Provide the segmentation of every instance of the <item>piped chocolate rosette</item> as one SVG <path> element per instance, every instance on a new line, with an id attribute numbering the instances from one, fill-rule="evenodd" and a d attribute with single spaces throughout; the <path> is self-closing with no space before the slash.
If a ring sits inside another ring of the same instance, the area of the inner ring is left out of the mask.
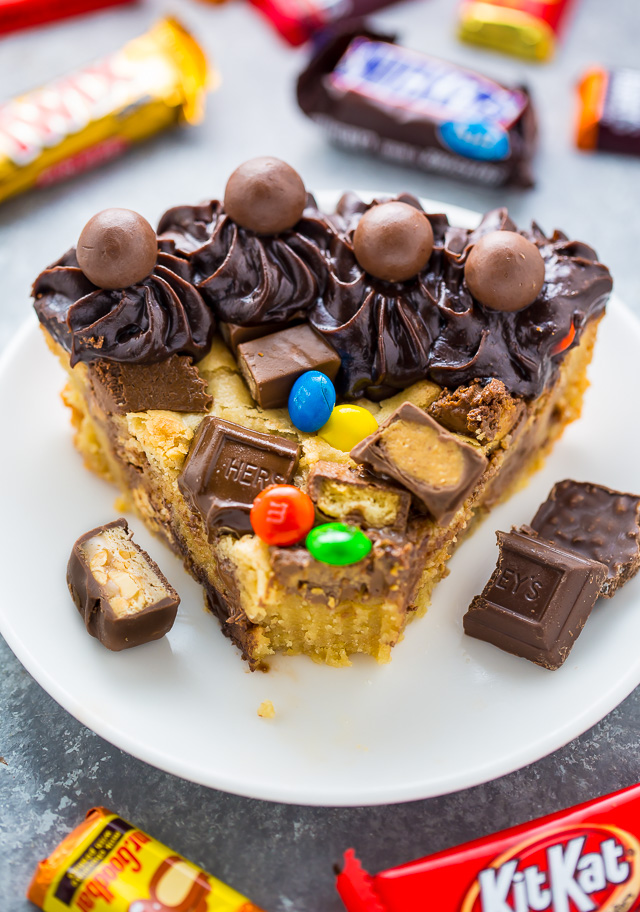
<path id="1" fill-rule="evenodd" d="M 162 248 L 189 260 L 193 281 L 220 321 L 240 325 L 281 324 L 302 316 L 317 300 L 323 289 L 326 266 L 322 251 L 327 249 L 333 232 L 330 222 L 317 208 L 314 198 L 307 192 L 298 173 L 283 161 L 270 157 L 261 157 L 246 162 L 233 172 L 227 184 L 223 201 L 214 200 L 197 206 L 181 206 L 170 209 L 161 218 L 158 229 Z"/>
<path id="2" fill-rule="evenodd" d="M 215 328 L 214 316 L 190 281 L 188 264 L 183 260 L 158 250 L 156 234 L 150 224 L 139 214 L 127 209 L 109 209 L 95 215 L 83 229 L 77 245 L 38 276 L 33 287 L 36 314 L 55 340 L 69 355 L 71 367 L 83 361 L 97 371 L 114 399 L 110 404 L 115 410 L 135 411 L 145 408 L 170 408 L 186 411 L 203 411 L 211 401 L 192 363 L 208 351 Z"/>
<path id="3" fill-rule="evenodd" d="M 346 398 L 366 396 L 377 401 L 425 377 L 451 389 L 478 380 L 500 379 L 511 393 L 529 399 L 537 397 L 554 378 L 563 353 L 578 342 L 588 320 L 602 313 L 612 286 L 610 274 L 591 248 L 557 231 L 549 239 L 535 223 L 529 232 L 518 232 L 505 208 L 488 212 L 474 231 L 451 227 L 445 215 L 424 213 L 417 199 L 408 195 L 367 205 L 351 193 L 341 199 L 336 215 L 344 230 L 332 239 L 325 295 L 309 313 L 310 324 L 334 346 L 343 359 L 337 381 L 338 392 Z M 391 253 L 392 272 L 385 267 L 385 250 Z M 429 233 L 434 240 L 427 255 Z"/>

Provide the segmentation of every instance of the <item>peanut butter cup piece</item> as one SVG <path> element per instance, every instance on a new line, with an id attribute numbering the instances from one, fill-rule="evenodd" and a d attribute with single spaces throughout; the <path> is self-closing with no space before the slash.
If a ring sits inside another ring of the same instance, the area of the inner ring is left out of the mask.
<path id="1" fill-rule="evenodd" d="M 120 208 L 110 208 L 99 212 L 89 220 L 81 232 L 76 253 L 78 264 L 87 278 L 96 286 L 108 290 L 125 288 L 140 282 L 150 274 L 156 264 L 158 248 L 155 230 L 144 217 L 132 210 Z"/>
<path id="2" fill-rule="evenodd" d="M 413 278 L 425 267 L 432 253 L 434 240 L 432 227 L 425 213 L 411 205 L 397 201 L 390 201 L 373 206 L 364 214 L 359 222 L 353 237 L 354 252 L 359 265 L 372 276 L 390 282 L 401 282 Z"/>
<path id="3" fill-rule="evenodd" d="M 252 159 L 239 166 L 232 174 L 227 182 L 224 199 L 224 209 L 231 219 L 244 228 L 260 235 L 274 235 L 291 228 L 300 220 L 306 204 L 307 194 L 302 179 L 292 167 L 280 159 L 266 156 Z"/>
<path id="4" fill-rule="evenodd" d="M 535 244 L 514 231 L 500 230 L 485 234 L 471 249 L 465 267 L 465 277 L 467 286 L 472 295 L 485 307 L 502 312 L 515 312 L 523 309 L 535 301 L 543 287 L 545 276 L 545 266 L 543 258 Z"/>

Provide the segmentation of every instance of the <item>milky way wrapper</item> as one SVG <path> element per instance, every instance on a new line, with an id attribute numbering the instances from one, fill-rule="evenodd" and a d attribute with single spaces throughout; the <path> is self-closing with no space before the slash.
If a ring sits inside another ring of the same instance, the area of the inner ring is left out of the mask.
<path id="1" fill-rule="evenodd" d="M 630 912 L 637 909 L 640 895 L 640 784 L 627 789 L 415 861 L 371 875 L 362 868 L 352 849 L 348 850 L 336 884 L 348 912 L 410 912 L 421 910 L 444 912 L 596 912 Z"/>
<path id="2" fill-rule="evenodd" d="M 39 863 L 27 892 L 28 899 L 45 912 L 263 912 L 259 908 L 233 889 L 110 811 L 104 808 L 94 808 L 88 812 L 86 819 L 64 839 L 48 858 Z"/>
<path id="3" fill-rule="evenodd" d="M 203 117 L 205 92 L 213 83 L 203 51 L 193 37 L 175 19 L 167 18 L 159 22 L 148 32 L 130 42 L 116 52 L 33 91 L 0 105 L 0 201 L 32 188 L 52 184 L 94 167 L 123 153 L 130 146 L 178 123 L 197 123 Z"/>
<path id="4" fill-rule="evenodd" d="M 532 60 L 544 61 L 554 53 L 558 34 L 573 0 L 463 0 L 460 9 L 459 35 L 463 40 Z"/>
<path id="5" fill-rule="evenodd" d="M 297 94 L 299 105 L 306 114 L 324 128 L 333 142 L 349 149 L 372 153 L 394 162 L 451 177 L 465 179 L 491 186 L 533 186 L 531 162 L 536 143 L 536 119 L 526 87 L 508 87 L 476 72 L 398 45 L 388 36 L 361 29 L 348 29 L 327 39 L 298 78 Z"/>
<path id="6" fill-rule="evenodd" d="M 585 73 L 579 85 L 580 103 L 576 140 L 578 147 L 587 151 L 601 151 L 640 156 L 640 69 L 624 68 L 606 69 L 595 67 Z"/>

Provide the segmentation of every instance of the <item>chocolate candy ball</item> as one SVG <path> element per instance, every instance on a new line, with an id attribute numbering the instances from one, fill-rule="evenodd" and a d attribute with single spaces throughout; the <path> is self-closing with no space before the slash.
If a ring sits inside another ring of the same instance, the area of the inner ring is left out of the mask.
<path id="1" fill-rule="evenodd" d="M 465 266 L 465 278 L 470 293 L 485 307 L 502 312 L 516 312 L 530 305 L 538 296 L 544 283 L 545 275 L 544 261 L 536 245 L 516 232 L 501 230 L 487 233 L 473 246 Z"/>
<path id="2" fill-rule="evenodd" d="M 156 233 L 146 219 L 132 210 L 111 207 L 96 214 L 84 227 L 79 238 L 76 253 L 79 266 L 90 281 L 102 289 L 120 289 L 136 284 L 148 276 L 156 264 L 158 251 Z"/>
<path id="3" fill-rule="evenodd" d="M 390 201 L 371 207 L 362 217 L 355 231 L 353 240 L 354 252 L 359 265 L 372 276 L 391 282 L 400 282 L 415 277 L 426 265 L 433 249 L 433 232 L 429 221 L 424 213 L 409 204 L 397 201 Z"/>
<path id="4" fill-rule="evenodd" d="M 282 160 L 272 157 L 258 157 L 245 162 L 232 173 L 226 186 L 224 201 L 224 209 L 233 221 L 244 228 L 261 235 L 274 235 L 293 227 L 301 217 L 306 204 L 307 194 L 302 180 L 296 171 Z"/>

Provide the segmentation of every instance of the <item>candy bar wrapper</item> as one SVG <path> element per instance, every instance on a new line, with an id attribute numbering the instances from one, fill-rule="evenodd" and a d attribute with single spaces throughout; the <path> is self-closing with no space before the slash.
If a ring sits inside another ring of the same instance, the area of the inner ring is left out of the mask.
<path id="1" fill-rule="evenodd" d="M 607 70 L 600 68 L 592 68 L 585 73 L 579 86 L 580 104 L 576 141 L 579 148 L 589 151 L 596 150 L 640 156 L 640 69 L 622 68 Z"/>
<path id="2" fill-rule="evenodd" d="M 250 0 L 253 6 L 260 10 L 289 44 L 296 46 L 304 43 L 320 30 L 333 26 L 342 21 L 356 19 L 367 15 L 396 1 L 394 0 Z"/>
<path id="3" fill-rule="evenodd" d="M 262 912 L 259 908 L 228 886 L 105 808 L 95 808 L 88 812 L 86 820 L 67 836 L 48 858 L 39 864 L 27 893 L 28 899 L 45 912 Z"/>
<path id="4" fill-rule="evenodd" d="M 459 35 L 463 40 L 532 60 L 543 61 L 552 56 L 560 27 L 573 0 L 463 0 L 460 9 Z"/>
<path id="5" fill-rule="evenodd" d="M 0 0 L 0 35 L 21 29 L 34 27 L 48 22 L 96 11 L 102 8 L 134 2 L 134 0 L 63 0 L 4 0 Z"/>
<path id="6" fill-rule="evenodd" d="M 570 912 L 630 912 L 637 909 L 640 892 L 640 784 L 622 791 L 452 849 L 371 876 L 363 870 L 352 849 L 346 853 L 343 868 L 337 879 L 338 890 L 348 912 L 408 912 L 412 910 L 436 910 L 440 912 Z"/>
<path id="7" fill-rule="evenodd" d="M 533 184 L 530 163 L 535 147 L 536 123 L 532 105 L 526 87 L 506 87 L 478 73 L 398 45 L 390 36 L 351 27 L 327 39 L 299 77 L 297 91 L 300 108 L 327 131 L 333 142 L 350 149 L 370 152 L 392 161 L 452 177 L 463 178 L 491 186 L 513 185 L 527 188 Z"/>
<path id="8" fill-rule="evenodd" d="M 0 201 L 36 186 L 48 185 L 95 166 L 123 152 L 131 145 L 180 122 L 197 123 L 203 116 L 205 91 L 212 78 L 208 76 L 207 63 L 201 48 L 187 31 L 174 19 L 168 18 L 159 22 L 148 32 L 109 56 L 38 89 L 0 106 Z"/>

